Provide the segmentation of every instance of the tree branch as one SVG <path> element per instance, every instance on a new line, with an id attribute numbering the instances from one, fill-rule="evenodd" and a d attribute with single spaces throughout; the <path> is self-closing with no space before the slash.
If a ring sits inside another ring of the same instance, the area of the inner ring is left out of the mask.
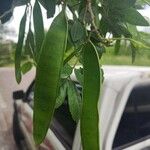
<path id="1" fill-rule="evenodd" d="M 105 39 L 104 41 L 103 36 L 102 38 L 97 27 L 95 23 L 95 16 L 92 9 L 92 4 L 91 0 L 87 0 L 87 11 L 89 12 L 91 19 L 91 28 L 93 32 L 95 32 L 98 37 L 98 38 L 100 41 L 102 43 L 107 46 L 109 45 L 109 41 L 108 41 Z"/>

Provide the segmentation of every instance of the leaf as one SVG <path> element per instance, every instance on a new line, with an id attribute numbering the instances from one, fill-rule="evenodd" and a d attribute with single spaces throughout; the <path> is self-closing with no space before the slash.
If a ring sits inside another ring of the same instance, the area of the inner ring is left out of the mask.
<path id="1" fill-rule="evenodd" d="M 31 62 L 30 61 L 25 63 L 21 66 L 21 70 L 23 74 L 25 74 L 32 69 L 32 65 L 33 66 Z"/>
<path id="2" fill-rule="evenodd" d="M 99 60 L 97 52 L 94 46 L 91 42 L 87 42 L 83 49 L 84 54 L 83 57 L 84 76 L 83 93 L 82 109 L 81 118 L 81 124 L 80 129 L 81 127 L 81 132 L 82 146 L 84 150 L 97 150 L 101 149 L 99 147 L 99 122 L 98 105 L 100 90 L 102 80 L 100 70 Z"/>
<path id="3" fill-rule="evenodd" d="M 55 12 L 55 10 L 56 0 L 39 0 L 39 1 L 47 11 L 47 18 L 50 18 L 54 16 Z"/>
<path id="4" fill-rule="evenodd" d="M 92 7 L 93 13 L 95 17 L 94 20 L 97 27 L 99 27 L 100 24 L 99 13 L 100 15 L 99 11 L 99 7 L 96 3 L 95 5 L 96 1 L 96 0 L 95 1 L 94 3 L 94 0 L 93 0 L 93 4 L 94 4 Z"/>
<path id="5" fill-rule="evenodd" d="M 123 11 L 125 17 L 125 21 L 133 25 L 142 26 L 149 26 L 149 23 L 147 21 L 136 9 L 132 8 L 129 8 Z"/>
<path id="6" fill-rule="evenodd" d="M 135 5 L 136 0 L 112 0 L 111 3 L 112 7 L 119 8 L 119 9 L 123 9 L 127 8 L 132 7 Z"/>
<path id="7" fill-rule="evenodd" d="M 68 31 L 68 26 L 64 10 L 53 20 L 53 21 L 50 28 L 47 33 L 42 46 L 41 53 L 37 66 L 35 84 L 34 105 L 33 126 L 33 133 L 34 139 L 36 144 L 40 144 L 44 139 L 46 135 L 48 129 L 53 116 L 56 100 L 58 94 L 60 79 L 60 75 L 63 64 L 64 53 L 66 48 Z"/>
<path id="8" fill-rule="evenodd" d="M 40 6 L 37 0 L 35 2 L 35 4 L 33 10 L 33 19 L 34 23 L 35 37 L 36 53 L 36 58 L 38 61 L 40 53 L 40 52 L 44 37 L 44 31 L 43 18 Z"/>
<path id="9" fill-rule="evenodd" d="M 30 55 L 31 57 L 31 49 L 30 45 L 29 34 L 28 36 L 29 32 L 27 35 L 27 37 L 25 41 L 24 54 L 25 55 Z"/>
<path id="10" fill-rule="evenodd" d="M 82 21 L 88 24 L 90 24 L 92 20 L 90 16 L 90 15 L 89 11 L 86 11 L 86 7 L 84 6 L 81 10 L 81 12 L 79 14 L 79 19 L 82 20 L 84 20 Z M 87 1 L 83 2 L 86 3 L 86 2 Z"/>
<path id="11" fill-rule="evenodd" d="M 85 37 L 85 30 L 81 23 L 79 21 L 75 21 L 71 29 L 71 37 L 74 43 L 75 42 L 76 42 L 80 40 Z"/>
<path id="12" fill-rule="evenodd" d="M 95 44 L 95 47 L 98 53 L 100 60 L 103 54 L 103 53 L 107 52 L 106 51 L 105 47 L 101 45 Z"/>
<path id="13" fill-rule="evenodd" d="M 132 55 L 132 63 L 134 63 L 135 62 L 136 52 L 137 51 L 135 46 L 134 46 L 133 42 L 130 42 L 131 49 Z"/>
<path id="14" fill-rule="evenodd" d="M 72 68 L 69 64 L 65 64 L 65 65 L 62 69 L 61 74 L 61 78 L 66 78 L 70 76 L 72 72 Z"/>
<path id="15" fill-rule="evenodd" d="M 121 24 L 116 24 L 115 26 L 114 24 L 115 33 L 117 33 L 117 37 L 121 35 L 125 36 L 123 37 L 129 37 L 127 38 L 132 37 L 132 35 L 126 27 Z"/>
<path id="16" fill-rule="evenodd" d="M 107 22 L 105 18 L 103 16 L 100 21 L 100 23 L 99 28 L 103 35 L 106 36 L 106 34 L 108 31 L 109 27 Z"/>
<path id="17" fill-rule="evenodd" d="M 19 32 L 19 36 L 16 49 L 15 54 L 15 72 L 16 80 L 19 84 L 21 81 L 21 77 L 22 79 L 21 74 L 21 62 L 22 50 L 23 46 L 24 38 L 26 23 L 26 17 L 27 19 L 26 13 L 26 9 L 25 12 L 21 20 L 20 25 Z"/>
<path id="18" fill-rule="evenodd" d="M 79 69 L 74 69 L 75 74 L 77 79 L 82 86 L 83 84 L 83 68 L 80 67 Z"/>
<path id="19" fill-rule="evenodd" d="M 127 24 L 127 27 L 129 31 L 133 36 L 133 37 L 137 37 L 138 35 L 138 31 L 136 26 L 129 24 Z"/>
<path id="20" fill-rule="evenodd" d="M 114 52 L 114 53 L 116 56 L 119 52 L 120 48 L 121 44 L 120 46 L 121 40 L 116 40 Z"/>
<path id="21" fill-rule="evenodd" d="M 56 109 L 62 105 L 65 100 L 66 96 L 67 86 L 67 82 L 63 81 L 60 83 L 63 85 L 60 86 L 58 95 L 56 101 L 55 107 Z M 66 83 L 63 83 L 64 82 Z"/>
<path id="22" fill-rule="evenodd" d="M 68 0 L 67 3 L 71 6 L 77 5 L 79 2 L 79 0 Z"/>
<path id="23" fill-rule="evenodd" d="M 83 10 L 86 6 L 86 1 L 80 1 L 79 9 L 78 10 L 79 14 L 81 14 Z"/>
<path id="24" fill-rule="evenodd" d="M 29 29 L 25 43 L 25 50 L 24 54 L 27 55 L 28 55 L 32 58 L 35 58 L 35 49 L 34 36 L 32 31 L 30 27 L 29 28 Z"/>
<path id="25" fill-rule="evenodd" d="M 80 111 L 81 97 L 79 94 L 77 89 L 72 81 L 68 81 L 68 86 L 67 90 L 68 96 L 68 101 L 69 107 L 72 117 L 74 121 L 78 122 L 80 117 Z"/>
<path id="26" fill-rule="evenodd" d="M 71 50 L 71 53 L 74 49 L 74 45 L 73 42 L 71 38 L 71 36 L 72 35 L 68 34 L 67 45 L 66 52 L 70 52 Z M 73 26 L 68 24 L 69 25 L 68 28 L 70 31 L 69 27 L 72 28 L 69 26 Z M 69 23 L 69 22 L 68 21 L 68 23 Z"/>

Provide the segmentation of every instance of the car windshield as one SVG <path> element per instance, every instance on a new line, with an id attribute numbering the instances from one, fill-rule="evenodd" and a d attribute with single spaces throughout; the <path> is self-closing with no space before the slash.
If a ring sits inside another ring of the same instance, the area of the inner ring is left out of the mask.
<path id="1" fill-rule="evenodd" d="M 72 147 L 74 136 L 76 128 L 76 122 L 74 121 L 73 120 L 70 113 L 68 105 L 67 100 L 66 100 L 63 105 L 62 105 L 57 109 L 55 111 L 53 121 L 52 119 L 51 129 L 57 137 L 63 144 L 67 149 L 71 149 Z"/>
<path id="2" fill-rule="evenodd" d="M 64 146 L 67 150 L 71 150 L 72 148 L 74 136 L 76 128 L 76 122 L 72 119 L 71 114 L 69 110 L 68 101 L 66 96 L 66 98 L 64 102 L 60 107 L 55 110 L 53 119 L 51 124 L 50 127 L 53 132 L 59 140 Z M 27 91 L 28 95 L 27 96 L 28 101 L 30 106 L 33 108 L 34 101 L 33 103 L 34 92 L 33 91 L 34 83 L 31 88 L 30 86 L 30 92 Z M 78 84 L 76 84 L 77 89 L 81 92 L 81 86 Z"/>
<path id="3" fill-rule="evenodd" d="M 140 85 L 133 88 L 128 99 L 127 103 L 122 116 L 114 139 L 113 148 L 119 150 L 119 149 L 123 149 L 139 143 L 144 141 L 150 137 L 150 91 L 150 84 L 145 84 L 147 85 Z"/>

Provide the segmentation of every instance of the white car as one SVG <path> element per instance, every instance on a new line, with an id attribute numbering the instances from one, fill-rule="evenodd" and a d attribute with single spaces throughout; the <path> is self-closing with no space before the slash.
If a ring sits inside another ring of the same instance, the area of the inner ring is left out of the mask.
<path id="1" fill-rule="evenodd" d="M 129 150 L 150 150 L 150 68 L 146 67 L 134 67 L 122 66 L 118 67 L 112 66 L 103 66 L 105 79 L 102 88 L 101 96 L 99 101 L 100 123 L 100 135 L 101 150 L 120 150 L 124 149 Z M 14 115 L 14 124 L 13 122 L 14 135 L 16 142 L 19 147 L 19 150 L 22 148 L 32 150 L 38 149 L 43 150 L 81 150 L 82 148 L 80 134 L 80 123 L 76 124 L 72 119 L 68 107 L 67 101 L 65 101 L 63 105 L 56 110 L 55 111 L 54 118 L 43 143 L 39 146 L 35 146 L 32 135 L 33 99 L 33 89 L 34 83 L 32 83 L 26 92 L 20 91 L 14 92 L 14 106 L 15 110 Z M 77 82 L 73 75 L 72 77 L 76 83 L 78 89 L 81 90 L 81 86 Z"/>

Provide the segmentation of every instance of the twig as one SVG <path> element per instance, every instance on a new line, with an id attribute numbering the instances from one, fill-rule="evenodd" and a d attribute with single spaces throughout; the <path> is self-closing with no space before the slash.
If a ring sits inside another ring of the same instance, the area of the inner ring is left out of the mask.
<path id="1" fill-rule="evenodd" d="M 64 65 L 74 57 L 77 52 L 75 51 L 73 51 L 64 61 Z"/>
<path id="2" fill-rule="evenodd" d="M 89 12 L 91 19 L 91 28 L 97 35 L 101 43 L 105 44 L 103 45 L 108 45 L 109 41 L 107 41 L 107 40 L 102 38 L 95 23 L 95 16 L 92 9 L 92 4 L 91 0 L 87 0 L 87 11 Z"/>

